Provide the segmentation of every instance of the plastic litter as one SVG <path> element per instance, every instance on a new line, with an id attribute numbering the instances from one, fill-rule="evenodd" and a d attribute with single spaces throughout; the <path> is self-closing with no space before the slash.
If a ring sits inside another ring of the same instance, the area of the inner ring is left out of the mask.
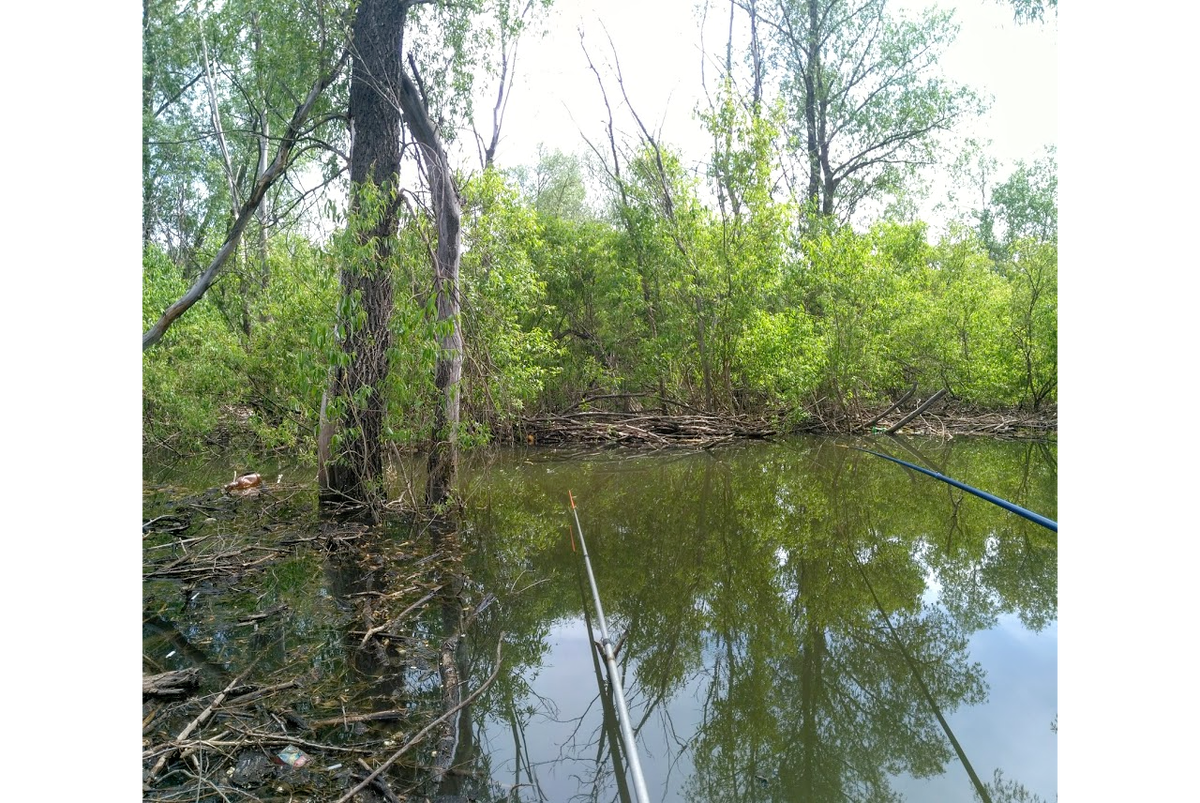
<path id="1" fill-rule="evenodd" d="M 277 754 L 280 762 L 296 768 L 302 767 L 308 763 L 311 758 L 299 748 L 293 745 L 288 745 Z"/>

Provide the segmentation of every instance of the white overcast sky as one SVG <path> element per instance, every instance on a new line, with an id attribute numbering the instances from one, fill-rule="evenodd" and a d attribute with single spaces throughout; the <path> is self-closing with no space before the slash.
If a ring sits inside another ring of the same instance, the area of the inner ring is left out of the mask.
<path id="1" fill-rule="evenodd" d="M 517 82 L 509 106 L 497 159 L 505 166 L 534 162 L 537 142 L 569 152 L 585 149 L 580 130 L 595 142 L 604 138 L 604 111 L 594 75 L 587 68 L 576 29 L 583 28 L 589 53 L 604 75 L 611 101 L 618 102 L 605 30 L 613 39 L 631 99 L 644 122 L 693 160 L 705 158 L 707 142 L 692 112 L 703 97 L 701 82 L 701 28 L 695 0 L 556 0 L 549 16 L 549 32 L 540 38 L 529 31 L 519 50 Z M 978 134 L 993 141 L 990 154 L 1006 165 L 1017 159 L 1033 160 L 1057 140 L 1057 26 L 1053 17 L 1044 25 L 1016 25 L 1009 6 L 995 0 L 941 0 L 940 7 L 954 9 L 961 29 L 957 40 L 940 62 L 946 76 L 995 98 L 990 113 L 979 123 Z M 728 20 L 728 3 L 720 2 L 711 12 L 703 48 L 722 57 Z M 893 0 L 890 8 L 918 10 L 934 4 L 917 0 Z M 627 113 L 614 109 L 618 128 L 633 134 L 634 123 Z M 706 70 L 710 87 L 717 72 L 711 65 Z"/>

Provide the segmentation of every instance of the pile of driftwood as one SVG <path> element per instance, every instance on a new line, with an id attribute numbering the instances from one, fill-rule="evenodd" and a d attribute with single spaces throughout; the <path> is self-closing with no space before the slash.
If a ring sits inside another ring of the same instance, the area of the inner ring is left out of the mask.
<path id="1" fill-rule="evenodd" d="M 706 448 L 735 439 L 763 439 L 777 434 L 779 430 L 773 422 L 764 419 L 699 413 L 677 414 L 663 414 L 646 411 L 627 413 L 598 410 L 578 410 L 559 414 L 549 413 L 526 419 L 521 426 L 528 444 L 549 445 L 606 443 L 644 447 L 661 447 L 675 445 L 688 445 Z"/>
<path id="2" fill-rule="evenodd" d="M 840 407 L 818 399 L 800 413 L 783 411 L 755 416 L 705 413 L 693 410 L 668 412 L 642 410 L 629 412 L 600 409 L 571 409 L 558 413 L 544 413 L 524 419 L 518 433 L 528 445 L 604 444 L 656 448 L 680 445 L 707 448 L 738 439 L 765 439 L 785 433 L 831 434 L 908 434 L 948 439 L 959 436 L 980 435 L 1003 438 L 1043 438 L 1057 431 L 1057 414 L 1053 408 L 1037 412 L 979 410 L 963 406 L 940 391 L 925 398 L 915 398 L 911 392 L 890 405 Z"/>
<path id="3" fill-rule="evenodd" d="M 489 599 L 467 606 L 462 594 L 461 557 L 451 537 L 436 545 L 429 537 L 406 540 L 360 525 L 319 522 L 314 515 L 285 522 L 277 517 L 295 490 L 272 486 L 251 497 L 225 499 L 218 490 L 176 500 L 157 498 L 143 523 L 145 602 L 143 656 L 143 801 L 252 800 L 400 801 L 417 789 L 435 792 L 453 757 L 457 714 L 491 684 L 499 669 L 499 645 L 492 673 L 466 694 L 469 679 L 458 666 L 459 643 Z M 291 606 L 270 600 L 264 588 L 276 573 L 296 572 L 296 566 L 311 567 L 312 587 L 304 586 Z M 336 638 L 304 636 L 315 628 Z"/>
<path id="4" fill-rule="evenodd" d="M 1057 431 L 1057 411 L 1053 407 L 1036 412 L 983 410 L 961 404 L 941 389 L 925 398 L 915 397 L 913 388 L 892 404 L 871 409 L 849 408 L 835 408 L 817 403 L 808 408 L 807 423 L 796 430 L 810 433 L 916 435 L 948 440 L 954 437 L 980 435 L 998 438 L 1023 439 L 1042 439 Z"/>

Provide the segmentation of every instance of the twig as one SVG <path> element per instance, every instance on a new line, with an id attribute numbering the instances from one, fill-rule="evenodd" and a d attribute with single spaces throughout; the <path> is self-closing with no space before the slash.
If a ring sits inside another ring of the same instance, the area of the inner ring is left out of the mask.
<path id="1" fill-rule="evenodd" d="M 211 704 L 176 736 L 174 742 L 178 743 L 187 738 L 194 730 L 205 722 L 220 705 L 231 691 L 239 685 L 249 674 L 256 664 L 256 659 L 220 693 L 216 697 Z M 158 760 L 145 779 L 145 783 L 152 781 L 171 757 L 178 751 L 179 747 L 175 743 Z"/>
<path id="2" fill-rule="evenodd" d="M 401 799 L 397 797 L 383 779 L 373 775 L 371 781 L 386 799 L 391 803 L 401 803 Z M 360 757 L 356 763 L 370 774 L 371 771 L 370 765 Z"/>
<path id="3" fill-rule="evenodd" d="M 413 746 L 418 743 L 430 732 L 478 698 L 491 684 L 498 675 L 501 667 L 501 648 L 505 634 L 501 632 L 498 637 L 495 667 L 490 675 L 478 688 L 452 709 L 444 713 L 433 721 L 411 738 L 365 779 L 334 803 L 346 803 L 356 794 L 363 789 L 396 761 Z"/>
<path id="4" fill-rule="evenodd" d="M 239 696 L 230 703 L 239 705 L 256 700 L 273 693 L 297 687 L 301 684 L 296 679 L 278 684 L 261 688 Z"/>
<path id="5" fill-rule="evenodd" d="M 382 625 L 368 629 L 364 635 L 359 645 L 360 650 L 364 647 L 369 639 L 374 635 L 387 630 L 394 625 L 399 624 L 401 619 L 410 612 L 432 599 L 445 584 L 441 584 L 436 587 L 427 595 L 409 606 L 398 615 Z"/>
<path id="6" fill-rule="evenodd" d="M 398 709 L 364 714 L 343 715 L 309 722 L 310 728 L 328 727 L 356 723 L 402 719 L 408 715 L 409 711 Z"/>

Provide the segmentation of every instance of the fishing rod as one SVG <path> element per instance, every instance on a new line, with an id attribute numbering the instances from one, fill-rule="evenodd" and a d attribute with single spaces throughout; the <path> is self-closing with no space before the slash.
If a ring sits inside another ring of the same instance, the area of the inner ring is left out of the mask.
<path id="1" fill-rule="evenodd" d="M 618 719 L 613 700 L 613 695 L 606 693 L 604 678 L 605 667 L 602 667 L 599 648 L 589 650 L 603 713 L 604 736 L 609 739 L 610 746 L 609 753 L 612 760 L 614 777 L 620 803 L 634 803 L 629 787 L 628 776 L 622 763 L 623 737 L 619 730 Z M 594 645 L 597 641 L 587 600 L 588 592 L 585 588 L 584 571 L 581 563 L 576 565 L 576 576 L 587 633 L 588 643 Z M 572 549 L 576 552 L 572 535 Z M 620 644 L 613 651 L 619 652 Z"/>
<path id="2" fill-rule="evenodd" d="M 850 446 L 838 444 L 844 448 L 850 448 L 894 462 L 927 475 L 970 493 L 1057 533 L 1057 523 L 1049 518 L 1039 515 L 1008 501 L 955 480 L 935 471 L 929 470 L 889 455 L 855 446 Z"/>
<path id="3" fill-rule="evenodd" d="M 584 562 L 594 601 L 601 638 L 600 646 L 604 654 L 610 680 L 614 693 L 626 755 L 633 778 L 635 790 L 639 803 L 649 803 L 650 799 L 642 772 L 619 673 L 616 663 L 614 648 L 608 634 L 605 618 L 580 523 L 573 495 L 568 491 L 571 509 L 579 539 Z"/>

